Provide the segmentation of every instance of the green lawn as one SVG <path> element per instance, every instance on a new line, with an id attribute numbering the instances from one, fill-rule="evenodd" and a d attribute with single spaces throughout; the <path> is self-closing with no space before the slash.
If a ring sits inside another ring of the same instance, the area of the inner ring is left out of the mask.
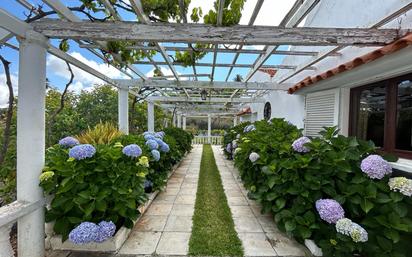
<path id="1" fill-rule="evenodd" d="M 216 165 L 211 146 L 204 144 L 203 149 L 198 186 L 193 221 L 192 233 L 189 244 L 189 255 L 216 256 L 243 256 L 243 251 L 241 242 L 234 228 L 234 224 L 224 191 L 222 184 L 220 175 Z"/>

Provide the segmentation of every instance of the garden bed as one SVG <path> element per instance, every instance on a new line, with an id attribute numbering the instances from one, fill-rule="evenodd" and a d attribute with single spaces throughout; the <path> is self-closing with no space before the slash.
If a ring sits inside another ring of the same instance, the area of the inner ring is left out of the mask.
<path id="1" fill-rule="evenodd" d="M 118 230 L 114 236 L 101 243 L 91 243 L 80 245 L 70 242 L 70 240 L 62 241 L 62 236 L 53 234 L 52 230 L 53 224 L 46 224 L 46 247 L 53 250 L 66 250 L 77 251 L 100 252 L 117 252 L 125 242 L 132 231 L 132 229 L 122 227 Z M 135 224 L 139 221 L 150 206 L 160 191 L 156 191 L 149 194 L 147 202 L 143 205 L 138 208 L 140 215 L 135 222 Z M 168 174 L 168 179 L 180 165 L 181 161 L 173 167 L 172 171 Z"/>

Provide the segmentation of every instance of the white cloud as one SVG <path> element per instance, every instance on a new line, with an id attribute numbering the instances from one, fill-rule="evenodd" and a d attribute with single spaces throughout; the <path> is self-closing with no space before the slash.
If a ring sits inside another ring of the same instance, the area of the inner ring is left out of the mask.
<path id="1" fill-rule="evenodd" d="M 72 65 L 72 69 L 74 74 L 74 80 L 72 84 L 69 89 L 79 93 L 83 89 L 89 89 L 93 88 L 97 84 L 103 84 L 104 82 L 100 79 Z M 97 63 L 96 61 L 85 58 L 81 53 L 77 52 L 68 53 L 75 58 L 91 67 L 96 70 L 114 79 L 122 78 L 126 78 L 126 75 L 125 75 L 115 68 L 104 63 Z M 70 78 L 70 74 L 64 61 L 50 54 L 47 59 L 47 71 L 54 74 L 67 80 Z"/>
<path id="2" fill-rule="evenodd" d="M 6 77 L 5 73 L 0 73 L 0 108 L 6 108 L 8 104 L 9 92 L 6 82 Z M 10 75 L 11 79 L 13 88 L 13 92 L 15 96 L 17 95 L 18 79 L 17 75 L 13 74 Z"/>

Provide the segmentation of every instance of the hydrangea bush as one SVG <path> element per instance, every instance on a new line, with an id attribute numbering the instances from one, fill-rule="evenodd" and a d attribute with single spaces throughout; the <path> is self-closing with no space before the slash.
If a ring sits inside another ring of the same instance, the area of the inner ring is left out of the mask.
<path id="1" fill-rule="evenodd" d="M 102 242 L 114 234 L 116 229 L 125 226 L 131 228 L 134 221 L 140 214 L 137 208 L 147 200 L 147 193 L 163 188 L 172 166 L 178 162 L 190 148 L 191 142 L 191 136 L 186 132 L 177 128 L 171 136 L 167 132 L 149 133 L 142 135 L 123 135 L 114 139 L 111 143 L 94 145 L 88 144 L 71 144 L 67 138 L 46 151 L 46 165 L 39 179 L 45 193 L 52 196 L 52 200 L 46 214 L 46 222 L 54 222 L 54 232 L 61 235 L 63 240 L 69 239 L 75 243 Z M 150 146 L 145 143 L 152 139 L 160 148 L 154 155 Z M 175 138 L 185 141 L 178 142 Z"/>
<path id="2" fill-rule="evenodd" d="M 225 145 L 236 139 L 236 134 L 240 134 L 237 144 L 242 150 L 235 155 L 235 162 L 245 186 L 249 191 L 249 196 L 262 204 L 264 212 L 271 212 L 280 230 L 284 231 L 301 242 L 305 239 L 313 239 L 322 249 L 325 256 L 335 256 L 344 257 L 356 255 L 365 256 L 407 256 L 407 249 L 411 249 L 409 241 L 412 240 L 412 202 L 409 195 L 411 191 L 407 180 L 399 178 L 390 180 L 391 170 L 386 160 L 387 156 L 379 156 L 373 143 L 339 135 L 336 128 L 326 128 L 317 138 L 302 139 L 302 133 L 295 126 L 280 119 L 272 119 L 271 122 L 259 121 L 254 123 L 255 130 L 246 132 L 238 126 L 227 131 L 228 138 Z M 319 199 L 334 199 L 339 205 L 324 204 L 319 214 L 316 203 Z M 252 152 L 259 153 L 259 161 L 253 163 L 249 158 Z M 345 217 L 351 221 L 350 226 L 337 222 Z M 339 233 L 334 223 L 338 224 L 339 230 L 346 233 Z"/>

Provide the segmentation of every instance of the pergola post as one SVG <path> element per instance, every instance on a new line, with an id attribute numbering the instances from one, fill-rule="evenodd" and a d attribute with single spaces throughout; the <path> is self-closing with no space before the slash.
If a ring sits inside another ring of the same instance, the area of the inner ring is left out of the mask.
<path id="1" fill-rule="evenodd" d="M 129 134 L 129 127 L 128 106 L 128 89 L 126 88 L 119 88 L 118 91 L 118 124 L 119 130 L 125 134 Z"/>
<path id="2" fill-rule="evenodd" d="M 208 143 L 211 144 L 211 116 L 212 115 L 208 114 Z"/>
<path id="3" fill-rule="evenodd" d="M 182 129 L 185 130 L 186 130 L 186 115 L 183 115 L 182 122 Z"/>
<path id="4" fill-rule="evenodd" d="M 147 112 L 148 130 L 150 132 L 154 132 L 155 128 L 154 127 L 154 103 L 149 101 L 147 103 Z"/>
<path id="5" fill-rule="evenodd" d="M 20 42 L 19 59 L 19 78 L 17 116 L 17 200 L 27 202 L 36 202 L 43 199 L 43 192 L 39 184 L 39 177 L 44 166 L 45 154 L 45 106 L 46 84 L 46 55 L 47 39 L 36 33 L 28 32 L 25 39 Z M 43 257 L 45 254 L 45 241 L 44 232 L 45 224 L 43 207 L 35 211 L 28 214 L 18 220 L 18 256 L 23 257 Z"/>
<path id="6" fill-rule="evenodd" d="M 181 120 L 182 122 L 182 116 L 183 115 L 179 114 L 177 116 L 177 127 L 180 128 L 181 128 L 182 124 Z"/>
<path id="7" fill-rule="evenodd" d="M 234 115 L 233 126 L 237 126 L 237 116 L 235 116 Z"/>
<path id="8" fill-rule="evenodd" d="M 173 115 L 172 125 L 173 127 L 177 127 L 177 116 L 176 118 L 177 114 L 175 112 Z"/>

